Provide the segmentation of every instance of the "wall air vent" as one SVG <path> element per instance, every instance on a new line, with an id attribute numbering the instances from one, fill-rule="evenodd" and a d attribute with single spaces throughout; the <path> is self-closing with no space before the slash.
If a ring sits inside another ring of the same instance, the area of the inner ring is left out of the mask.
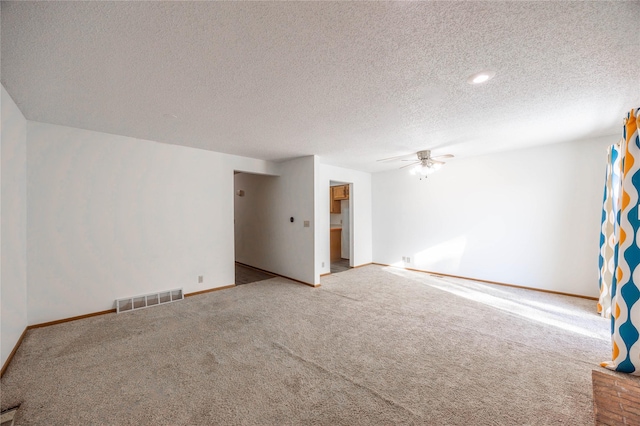
<path id="1" fill-rule="evenodd" d="M 184 294 L 182 288 L 178 289 L 170 290 L 150 294 L 131 297 L 127 298 L 117 299 L 116 304 L 117 313 L 132 311 L 173 302 L 184 299 Z"/>

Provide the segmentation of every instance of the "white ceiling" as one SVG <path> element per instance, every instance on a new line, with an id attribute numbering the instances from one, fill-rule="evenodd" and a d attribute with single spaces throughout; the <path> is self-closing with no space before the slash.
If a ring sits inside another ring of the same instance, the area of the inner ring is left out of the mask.
<path id="1" fill-rule="evenodd" d="M 374 160 L 430 148 L 435 154 L 454 153 L 458 158 L 528 146 L 574 140 L 602 135 L 620 135 L 623 115 L 633 107 L 640 107 L 640 2 L 522 2 L 43 2 L 1 2 L 1 81 L 28 119 L 269 160 L 316 154 L 329 163 L 371 172 L 398 167 L 398 163 L 378 163 Z M 496 78 L 482 85 L 470 86 L 466 77 L 487 67 L 496 70 Z"/>

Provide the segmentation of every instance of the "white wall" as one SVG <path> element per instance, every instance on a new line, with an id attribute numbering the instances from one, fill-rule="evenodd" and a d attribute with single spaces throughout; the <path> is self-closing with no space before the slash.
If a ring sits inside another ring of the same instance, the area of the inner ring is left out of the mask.
<path id="1" fill-rule="evenodd" d="M 316 194 L 316 218 L 318 225 L 316 229 L 316 264 L 317 276 L 330 272 L 330 204 L 329 193 L 330 181 L 353 183 L 350 195 L 352 209 L 352 219 L 353 226 L 351 232 L 354 246 L 353 265 L 357 266 L 372 263 L 372 201 L 371 197 L 372 185 L 372 175 L 368 173 L 329 165 L 320 163 Z"/>
<path id="2" fill-rule="evenodd" d="M 233 223 L 233 169 L 266 172 L 274 170 L 267 162 L 190 148 L 42 123 L 28 122 L 28 168 L 28 301 L 29 323 L 34 324 L 113 308 L 114 299 L 183 286 L 185 293 L 234 284 Z M 204 275 L 204 283 L 198 284 L 198 275 Z"/>
<path id="3" fill-rule="evenodd" d="M 273 177 L 242 173 L 235 175 L 235 190 L 245 190 L 245 197 L 235 196 L 235 223 L 236 261 L 311 284 L 319 283 L 315 276 L 314 265 L 315 238 L 314 233 L 314 189 L 316 158 L 311 156 L 278 163 L 278 177 Z M 309 227 L 304 227 L 304 221 L 309 221 Z M 290 222 L 290 217 L 294 217 L 294 223 Z"/>
<path id="4" fill-rule="evenodd" d="M 418 269 L 587 296 L 597 296 L 599 227 L 606 160 L 606 147 L 619 139 L 612 137 L 550 145 L 451 162 L 422 182 L 404 170 L 375 174 L 373 180 L 374 262 L 403 265 L 402 256 L 411 256 L 411 263 L 404 266 Z"/>
<path id="5" fill-rule="evenodd" d="M 27 268 L 26 213 L 27 205 L 26 182 L 26 120 L 3 86 L 1 92 L 1 136 L 0 141 L 1 163 L 0 170 L 1 182 L 0 233 L 1 237 L 0 288 L 0 317 L 1 327 L 0 352 L 1 356 L 0 365 L 3 365 L 28 324 L 27 313 Z"/>

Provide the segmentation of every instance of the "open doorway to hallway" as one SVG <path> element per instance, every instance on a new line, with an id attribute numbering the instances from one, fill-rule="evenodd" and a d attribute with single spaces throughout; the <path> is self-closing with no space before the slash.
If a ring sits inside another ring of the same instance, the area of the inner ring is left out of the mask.
<path id="1" fill-rule="evenodd" d="M 330 181 L 329 195 L 330 199 L 330 254 L 329 258 L 331 263 L 330 267 L 331 273 L 343 272 L 353 266 L 353 212 L 352 205 L 353 184 L 348 182 Z"/>
<path id="2" fill-rule="evenodd" d="M 264 187 L 273 176 L 252 174 L 234 171 L 234 240 L 235 284 L 239 285 L 257 282 L 269 279 L 275 276 L 267 271 L 259 268 L 265 264 L 264 253 L 268 248 L 264 237 L 270 232 L 269 207 L 270 200 L 264 196 Z"/>

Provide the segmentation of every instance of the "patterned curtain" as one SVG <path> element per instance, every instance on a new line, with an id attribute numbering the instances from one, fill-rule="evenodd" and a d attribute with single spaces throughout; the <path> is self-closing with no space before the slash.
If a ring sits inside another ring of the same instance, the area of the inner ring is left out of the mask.
<path id="1" fill-rule="evenodd" d="M 599 281 L 600 295 L 596 310 L 605 318 L 611 318 L 611 289 L 613 282 L 615 267 L 614 253 L 617 242 L 616 237 L 618 225 L 620 182 L 621 172 L 620 149 L 621 143 L 610 146 L 608 150 L 608 160 L 606 174 L 602 216 L 600 242 L 600 249 L 599 264 L 600 268 Z"/>
<path id="2" fill-rule="evenodd" d="M 612 361 L 605 362 L 600 365 L 609 369 L 636 375 L 640 375 L 640 308 L 640 248 L 636 242 L 640 236 L 639 196 L 640 182 L 640 138 L 638 134 L 638 128 L 640 124 L 640 109 L 632 109 L 624 123 L 622 145 L 620 149 L 622 172 L 621 180 L 620 207 L 618 214 L 618 227 L 615 233 L 617 242 L 614 252 L 614 260 L 616 267 L 611 287 L 611 297 L 613 309 L 611 319 L 612 341 Z"/>

